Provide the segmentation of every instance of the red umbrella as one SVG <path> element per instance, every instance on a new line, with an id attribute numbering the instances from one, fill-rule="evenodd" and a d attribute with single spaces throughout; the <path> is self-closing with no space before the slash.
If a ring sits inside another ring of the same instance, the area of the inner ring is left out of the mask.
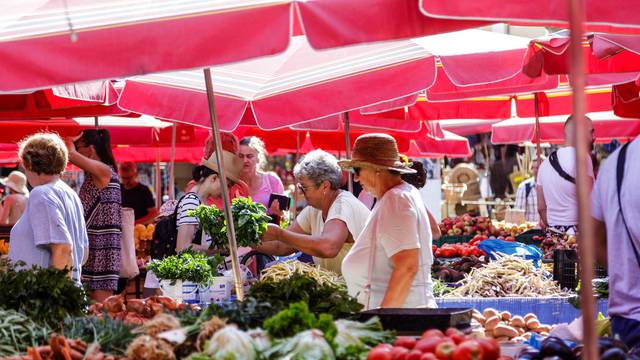
<path id="1" fill-rule="evenodd" d="M 567 27 L 569 19 L 569 4 L 563 1 L 547 0 L 536 1 L 518 0 L 506 2 L 498 0 L 460 0 L 456 1 L 442 0 L 420 0 L 420 6 L 424 15 L 437 18 L 448 19 L 481 20 L 485 21 L 508 22 L 535 24 L 539 26 L 558 26 Z M 640 28 L 640 13 L 637 11 L 640 5 L 639 0 L 614 0 L 610 1 L 594 0 L 585 0 L 584 5 L 586 14 L 585 25 L 590 31 L 639 33 Z"/>
<path id="2" fill-rule="evenodd" d="M 437 121 L 441 128 L 457 135 L 464 136 L 474 135 L 477 134 L 491 132 L 491 128 L 493 124 L 503 121 L 502 119 L 476 120 L 478 119 L 461 119 L 453 120 L 443 120 Z"/>
<path id="3" fill-rule="evenodd" d="M 538 103 L 540 116 L 545 116 L 562 115 L 569 116 L 572 112 L 572 107 L 573 98 L 571 89 L 567 87 L 562 87 L 555 90 L 538 93 Z M 612 96 L 612 91 L 610 86 L 586 89 L 585 92 L 587 97 L 586 108 L 587 112 L 595 112 L 610 111 L 612 108 L 611 102 Z M 535 117 L 535 99 L 534 95 L 518 95 L 516 98 L 516 111 L 518 117 Z"/>
<path id="4" fill-rule="evenodd" d="M 623 117 L 640 117 L 640 87 L 638 81 L 613 86 L 613 108 L 615 115 Z"/>
<path id="5" fill-rule="evenodd" d="M 587 115 L 593 120 L 593 124 L 596 141 L 601 142 L 609 142 L 614 139 L 625 141 L 633 138 L 640 134 L 640 119 L 626 119 L 615 116 L 612 111 L 606 112 L 588 113 Z M 525 142 L 536 142 L 535 129 L 535 118 L 514 118 L 492 125 L 492 136 L 491 141 L 496 144 L 517 144 Z M 564 125 L 567 115 L 540 117 L 540 142 L 560 143 L 564 143 Z"/>

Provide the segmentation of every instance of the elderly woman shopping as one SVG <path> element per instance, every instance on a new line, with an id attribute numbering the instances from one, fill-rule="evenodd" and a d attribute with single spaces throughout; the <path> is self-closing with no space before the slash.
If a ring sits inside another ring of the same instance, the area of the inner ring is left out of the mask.
<path id="1" fill-rule="evenodd" d="M 416 172 L 400 161 L 396 141 L 386 134 L 368 134 L 358 137 L 354 145 L 352 160 L 339 161 L 341 168 L 351 170 L 355 175 L 355 180 L 360 182 L 365 190 L 375 196 L 378 200 L 362 232 L 342 263 L 342 273 L 345 278 L 349 293 L 354 296 L 369 309 L 381 307 L 436 307 L 432 291 L 432 284 L 430 271 L 433 260 L 431 251 L 432 237 L 427 212 L 419 191 L 413 186 L 403 181 L 400 175 Z"/>
<path id="2" fill-rule="evenodd" d="M 273 255 L 286 255 L 298 250 L 314 256 L 314 261 L 322 267 L 339 273 L 343 257 L 349 252 L 356 238 L 360 235 L 370 212 L 358 199 L 348 192 L 340 190 L 341 176 L 342 172 L 335 157 L 321 150 L 315 150 L 306 155 L 294 168 L 294 175 L 298 181 L 297 185 L 303 194 L 308 204 L 302 211 L 287 230 L 282 229 L 276 225 L 270 224 L 265 236 L 265 241 L 278 240 L 264 243 L 256 250 Z"/>

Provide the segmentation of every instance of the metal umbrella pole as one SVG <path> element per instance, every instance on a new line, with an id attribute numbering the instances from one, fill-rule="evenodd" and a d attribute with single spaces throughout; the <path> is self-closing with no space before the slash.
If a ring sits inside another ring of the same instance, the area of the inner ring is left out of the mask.
<path id="1" fill-rule="evenodd" d="M 293 199 L 294 200 L 292 212 L 292 219 L 295 219 L 297 216 L 297 209 L 298 193 L 297 186 L 294 186 Z M 296 151 L 294 161 L 294 167 L 295 165 L 299 161 L 300 151 L 300 131 L 296 131 Z M 295 178 L 294 181 L 295 183 Z"/>
<path id="2" fill-rule="evenodd" d="M 169 199 L 174 201 L 175 195 L 175 153 L 176 147 L 177 127 L 176 123 L 173 123 L 172 128 L 171 152 L 170 166 L 169 183 Z"/>
<path id="3" fill-rule="evenodd" d="M 211 72 L 209 68 L 204 68 L 204 73 L 209 109 L 210 118 L 215 148 L 216 161 L 219 166 L 222 195 L 224 206 L 224 212 L 227 223 L 227 235 L 229 243 L 229 247 L 237 299 L 243 302 L 244 294 L 242 284 L 242 280 L 237 252 L 237 246 L 233 218 L 230 205 L 230 198 L 223 163 L 222 149 L 219 128 L 218 126 Z"/>
<path id="4" fill-rule="evenodd" d="M 159 209 L 161 205 L 162 191 L 162 185 L 161 183 L 162 179 L 161 175 L 160 156 L 160 150 L 158 147 L 156 150 L 155 179 L 156 202 L 156 209 Z"/>
<path id="5" fill-rule="evenodd" d="M 595 312 L 596 308 L 592 290 L 592 281 L 595 256 L 595 230 L 591 219 L 590 202 L 591 185 L 587 169 L 587 161 L 591 161 L 589 155 L 587 124 L 585 116 L 585 61 L 582 49 L 582 38 L 584 31 L 584 23 L 585 13 L 584 0 L 569 0 L 570 18 L 570 53 L 571 57 L 570 78 L 573 91 L 573 113 L 576 123 L 576 181 L 578 200 L 578 210 L 580 230 L 578 236 L 581 272 L 581 304 L 584 338 L 584 360 L 594 360 L 599 358 L 597 346 L 597 335 L 595 327 Z"/>
<path id="6" fill-rule="evenodd" d="M 350 133 L 349 116 L 348 112 L 344 112 L 344 123 L 345 137 L 346 153 L 346 157 L 347 159 L 351 159 L 350 139 L 349 134 Z M 348 191 L 353 194 L 353 178 L 352 173 L 350 170 L 348 173 Z"/>

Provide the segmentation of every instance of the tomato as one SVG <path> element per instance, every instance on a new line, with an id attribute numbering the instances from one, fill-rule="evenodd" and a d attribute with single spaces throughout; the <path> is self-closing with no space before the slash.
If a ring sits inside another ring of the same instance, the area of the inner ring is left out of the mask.
<path id="1" fill-rule="evenodd" d="M 457 345 L 467 340 L 467 338 L 464 334 L 460 333 L 456 334 L 453 334 L 449 336 L 448 337 Z"/>
<path id="2" fill-rule="evenodd" d="M 435 353 L 436 347 L 444 342 L 453 343 L 453 341 L 447 338 L 435 335 L 430 337 L 424 338 L 418 341 L 414 349 L 422 351 L 424 353 L 428 352 Z"/>
<path id="3" fill-rule="evenodd" d="M 422 339 L 435 336 L 444 338 L 445 336 L 443 332 L 441 330 L 437 329 L 432 329 L 424 331 L 421 337 Z"/>
<path id="4" fill-rule="evenodd" d="M 482 360 L 497 360 L 500 356 L 500 348 L 498 342 L 493 338 L 481 338 L 476 340 L 482 349 L 483 355 Z"/>
<path id="5" fill-rule="evenodd" d="M 454 351 L 455 353 L 456 348 L 455 344 L 448 342 L 443 342 L 436 347 L 435 353 L 436 357 L 440 360 L 449 360 L 452 358 Z"/>
<path id="6" fill-rule="evenodd" d="M 417 350 L 413 350 L 409 352 L 406 358 L 406 360 L 421 360 L 421 358 L 423 354 L 421 351 Z"/>
<path id="7" fill-rule="evenodd" d="M 404 347 L 411 350 L 415 347 L 417 340 L 416 338 L 405 336 L 400 336 L 398 337 L 397 337 L 394 343 L 394 346 L 399 346 Z"/>
<path id="8" fill-rule="evenodd" d="M 453 355 L 453 360 L 483 360 L 483 352 L 482 348 L 478 342 L 474 340 L 467 340 L 458 346 Z"/>
<path id="9" fill-rule="evenodd" d="M 368 354 L 367 355 L 367 360 L 393 360 L 391 353 L 391 351 L 392 347 L 387 344 L 383 344 L 388 346 L 377 346 L 370 350 Z"/>
<path id="10" fill-rule="evenodd" d="M 435 253 L 437 249 L 437 246 L 436 245 L 432 245 L 432 252 Z"/>
<path id="11" fill-rule="evenodd" d="M 456 328 L 452 328 L 454 327 L 447 329 L 444 334 L 447 336 L 450 336 L 454 334 L 462 334 L 462 332 Z"/>
<path id="12" fill-rule="evenodd" d="M 420 360 L 438 360 L 435 354 L 431 353 L 425 353 L 421 356 Z"/>
<path id="13" fill-rule="evenodd" d="M 406 360 L 407 356 L 409 352 L 409 349 L 399 346 L 394 346 L 391 350 L 391 356 L 393 360 Z"/>

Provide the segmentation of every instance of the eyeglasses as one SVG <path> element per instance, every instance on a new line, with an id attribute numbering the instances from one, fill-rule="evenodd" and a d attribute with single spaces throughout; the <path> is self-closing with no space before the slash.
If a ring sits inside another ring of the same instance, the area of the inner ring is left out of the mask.
<path id="1" fill-rule="evenodd" d="M 352 169 L 351 167 L 352 174 L 353 172 L 356 176 L 360 176 L 360 174 L 361 168 L 359 167 L 354 167 Z"/>
<path id="2" fill-rule="evenodd" d="M 308 189 L 311 187 L 306 187 L 301 184 L 302 183 L 297 183 L 296 185 L 297 189 L 299 189 L 302 193 L 306 195 L 307 188 Z"/>

